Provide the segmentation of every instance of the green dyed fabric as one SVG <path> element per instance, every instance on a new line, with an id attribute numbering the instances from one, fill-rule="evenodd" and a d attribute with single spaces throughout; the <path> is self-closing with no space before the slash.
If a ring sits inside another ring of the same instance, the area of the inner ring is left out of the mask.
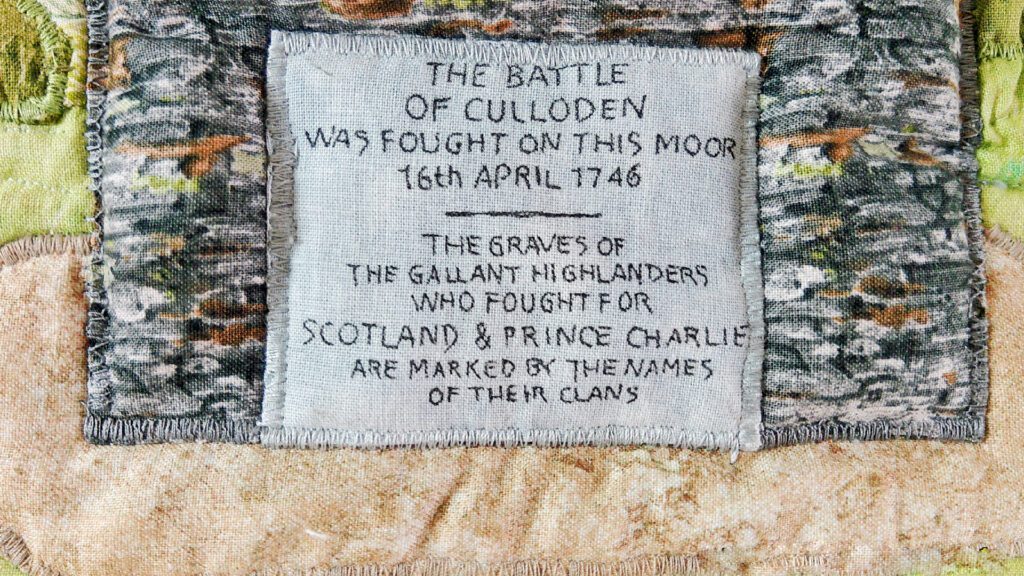
<path id="1" fill-rule="evenodd" d="M 1024 559 L 999 557 L 984 551 L 977 558 L 971 561 L 948 564 L 937 570 L 913 571 L 903 576 L 929 576 L 933 575 L 944 576 L 1018 576 L 1024 573 Z"/>
<path id="2" fill-rule="evenodd" d="M 72 52 L 67 36 L 57 25 L 46 8 L 35 0 L 0 0 L 0 120 L 24 123 L 48 123 L 60 117 L 62 113 Z"/>
<path id="3" fill-rule="evenodd" d="M 81 108 L 68 109 L 58 124 L 51 126 L 32 126 L 0 123 L 0 225 L 0 245 L 25 236 L 48 234 L 80 234 L 90 232 L 91 226 L 86 220 L 94 212 L 94 199 L 89 187 L 89 181 L 86 169 L 86 153 L 84 135 L 85 111 Z"/>
<path id="4" fill-rule="evenodd" d="M 19 570 L 12 564 L 4 559 L 0 559 L 0 576 L 24 576 L 24 573 Z"/>
<path id="5" fill-rule="evenodd" d="M 27 236 L 50 234 L 79 234 L 91 232 L 92 227 L 87 220 L 94 212 L 95 204 L 88 177 L 85 144 L 85 116 L 84 80 L 87 46 L 84 6 L 71 0 L 0 0 L 0 46 L 5 59 L 0 87 L 0 122 L 0 245 Z M 27 116 L 12 116 L 11 94 L 17 92 L 19 99 L 41 89 L 53 89 L 41 67 L 45 67 L 47 55 L 54 53 L 45 46 L 58 40 L 65 50 L 59 91 L 54 94 L 46 93 L 54 101 L 58 114 L 47 123 L 34 122 Z M 18 64 L 13 67 L 11 58 L 16 56 Z"/>
<path id="6" fill-rule="evenodd" d="M 40 98 L 45 95 L 47 62 L 42 51 L 38 28 L 9 2 L 0 2 L 0 20 L 3 24 L 5 34 L 0 40 L 0 56 L 3 65 L 0 69 L 0 99 L 15 106 L 21 102 L 33 98 Z"/>
<path id="7" fill-rule="evenodd" d="M 979 177 L 983 185 L 982 198 L 985 224 L 990 227 L 996 226 L 1019 239 L 1024 239 L 1024 45 L 1022 41 L 1021 21 L 1024 16 L 1024 0 L 988 0 L 979 5 L 979 74 L 981 93 L 980 109 L 984 128 L 984 139 L 977 152 L 979 163 Z"/>

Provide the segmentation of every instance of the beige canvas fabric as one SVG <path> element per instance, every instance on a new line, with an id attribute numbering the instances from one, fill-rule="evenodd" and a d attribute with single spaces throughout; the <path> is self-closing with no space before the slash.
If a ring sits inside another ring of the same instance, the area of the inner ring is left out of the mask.
<path id="1" fill-rule="evenodd" d="M 88 446 L 79 426 L 85 390 L 85 304 L 80 275 L 81 258 L 73 254 L 45 255 L 0 266 L 0 357 L 5 359 L 0 379 L 0 543 L 32 572 L 85 575 L 299 574 L 315 568 L 411 564 L 415 568 L 471 573 L 482 564 L 527 568 L 507 562 L 559 558 L 563 564 L 535 564 L 552 574 L 572 560 L 586 561 L 580 568 L 627 574 L 697 566 L 752 573 L 778 573 L 795 566 L 851 569 L 935 566 L 982 546 L 1017 554 L 1024 539 L 1024 450 L 1022 378 L 1024 374 L 1024 264 L 990 245 L 992 332 L 992 395 L 989 438 L 982 444 L 924 442 L 826 443 L 742 455 L 734 465 L 720 452 L 635 448 L 274 451 L 255 446 L 187 444 L 127 448 Z"/>

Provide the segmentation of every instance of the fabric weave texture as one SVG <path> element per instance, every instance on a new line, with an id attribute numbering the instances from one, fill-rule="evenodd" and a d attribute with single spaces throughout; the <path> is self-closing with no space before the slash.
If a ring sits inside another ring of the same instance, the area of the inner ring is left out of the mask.
<path id="1" fill-rule="evenodd" d="M 767 446 L 823 438 L 931 437 L 977 439 L 983 434 L 986 391 L 980 307 L 978 239 L 969 246 L 965 217 L 960 112 L 960 22 L 952 2 L 924 0 L 896 5 L 886 2 L 663 3 L 655 7 L 604 1 L 534 5 L 481 2 L 459 8 L 448 4 L 333 2 L 268 3 L 112 0 L 108 10 L 96 5 L 93 42 L 109 51 L 109 70 L 105 70 L 105 112 L 101 123 L 104 247 L 94 285 L 94 341 L 87 435 L 97 442 L 134 442 L 198 437 L 252 442 L 260 406 L 265 313 L 265 183 L 261 88 L 268 28 L 571 42 L 628 42 L 661 46 L 753 48 L 764 55 L 759 172 L 766 330 L 763 418 Z"/>

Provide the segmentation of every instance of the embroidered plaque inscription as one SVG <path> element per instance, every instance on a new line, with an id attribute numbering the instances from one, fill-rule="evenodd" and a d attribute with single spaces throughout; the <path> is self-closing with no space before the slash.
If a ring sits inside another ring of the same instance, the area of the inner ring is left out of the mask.
<path id="1" fill-rule="evenodd" d="M 468 42 L 275 32 L 269 49 L 268 120 L 270 135 L 270 308 L 263 438 L 268 444 L 298 446 L 389 446 L 393 445 L 647 443 L 728 448 L 757 448 L 762 327 L 754 164 L 758 56 L 749 53 L 611 46 Z"/>

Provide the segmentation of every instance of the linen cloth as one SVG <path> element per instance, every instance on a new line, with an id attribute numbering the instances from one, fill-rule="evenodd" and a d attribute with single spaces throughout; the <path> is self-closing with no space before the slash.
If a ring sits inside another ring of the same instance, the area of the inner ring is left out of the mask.
<path id="1" fill-rule="evenodd" d="M 388 451 L 389 457 L 362 451 L 268 451 L 252 447 L 193 445 L 124 448 L 88 446 L 80 435 L 87 345 L 83 335 L 87 309 L 79 270 L 90 239 L 79 235 L 68 241 L 34 240 L 4 245 L 0 260 L 0 356 L 11 360 L 0 369 L 0 392 L 7 408 L 0 417 L 0 548 L 32 574 L 192 574 L 293 573 L 311 569 L 344 573 L 339 563 L 364 571 L 428 556 L 496 566 L 505 558 L 575 557 L 584 567 L 651 569 L 664 554 L 701 558 L 703 568 L 780 574 L 790 570 L 859 573 L 865 570 L 913 574 L 1019 574 L 1020 533 L 1021 499 L 1018 423 L 1023 342 L 1019 342 L 1024 265 L 996 245 L 989 245 L 993 394 L 989 436 L 980 445 L 954 445 L 934 442 L 832 443 L 787 448 L 744 457 L 732 468 L 721 455 L 661 449 L 500 450 Z M 809 477 L 820 479 L 812 501 L 791 487 Z M 532 530 L 510 539 L 508 518 L 521 518 Z M 543 506 L 550 523 L 532 522 L 531 503 Z M 6 138 L 0 144 L 4 152 L 19 145 Z M 84 176 L 84 165 L 61 167 Z M 495 478 L 504 478 L 501 493 L 494 494 Z M 281 499 L 291 486 L 301 497 Z M 47 205 L 38 205 L 39 217 L 48 218 Z M 330 492 L 309 493 L 311 483 Z M 417 478 L 439 491 L 424 491 Z M 396 541 L 414 543 L 396 551 Z M 547 563 L 518 563 L 522 569 Z M 253 527 L 252 518 L 269 523 Z"/>
<path id="2" fill-rule="evenodd" d="M 273 32 L 268 65 L 268 131 L 271 136 L 269 330 L 262 441 L 270 445 L 331 446 L 630 443 L 756 449 L 760 442 L 760 374 L 763 355 L 762 297 L 756 203 L 755 136 L 759 58 L 752 52 L 450 41 Z"/>
<path id="3" fill-rule="evenodd" d="M 97 442 L 133 442 L 189 438 L 255 441 L 261 395 L 266 306 L 264 133 L 261 90 L 269 28 L 357 33 L 485 37 L 531 41 L 616 42 L 670 46 L 754 48 L 764 55 L 758 176 L 766 325 L 762 412 L 764 446 L 828 438 L 926 437 L 976 439 L 983 435 L 986 389 L 979 236 L 967 234 L 973 194 L 960 180 L 973 171 L 961 142 L 960 56 L 973 63 L 969 42 L 961 50 L 959 16 L 950 1 L 926 0 L 897 5 L 884 2 L 662 3 L 563 2 L 554 4 L 341 2 L 255 3 L 113 0 L 108 8 L 95 4 L 92 36 L 98 51 L 109 49 L 109 70 L 96 69 L 108 91 L 92 95 L 102 145 L 93 164 L 101 169 L 105 243 L 93 285 L 92 364 L 87 435 Z"/>
<path id="4" fill-rule="evenodd" d="M 1010 243 L 1015 253 L 1020 253 L 1019 242 L 1024 236 L 1024 167 L 1020 159 L 1024 156 L 1024 53 L 1021 24 L 1024 14 L 1024 2 L 1009 0 L 991 0 L 979 4 L 979 73 L 981 89 L 980 110 L 984 124 L 985 140 L 978 148 L 979 175 L 983 188 L 982 194 L 985 222 L 993 234 Z"/>

